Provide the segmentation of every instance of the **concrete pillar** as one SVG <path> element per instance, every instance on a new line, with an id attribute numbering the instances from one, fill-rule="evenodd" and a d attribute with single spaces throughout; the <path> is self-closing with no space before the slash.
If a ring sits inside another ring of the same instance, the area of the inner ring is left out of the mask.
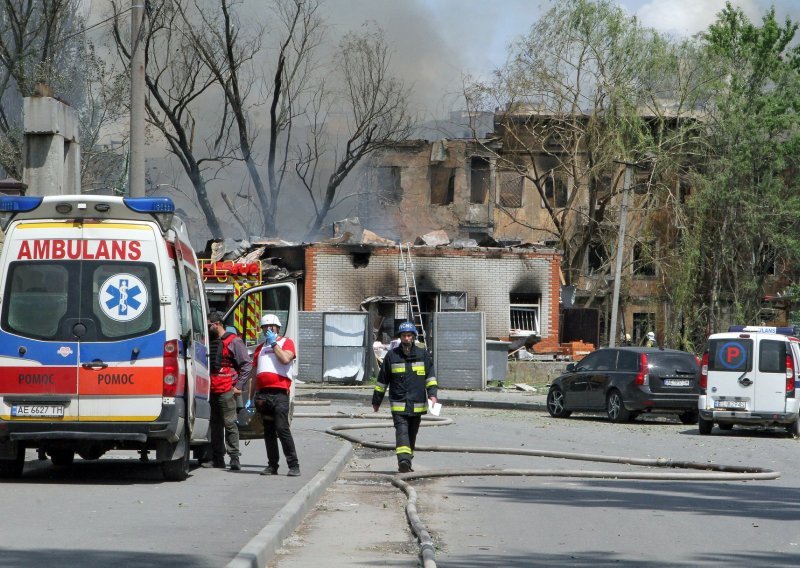
<path id="1" fill-rule="evenodd" d="M 77 122 L 72 108 L 54 98 L 47 96 L 24 97 L 24 166 L 23 181 L 28 186 L 27 195 L 38 196 L 80 194 L 80 149 Z"/>

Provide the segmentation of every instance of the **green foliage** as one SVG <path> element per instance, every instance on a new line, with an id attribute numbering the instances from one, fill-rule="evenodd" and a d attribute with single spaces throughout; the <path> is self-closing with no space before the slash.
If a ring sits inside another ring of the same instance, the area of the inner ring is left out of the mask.
<path id="1" fill-rule="evenodd" d="M 800 261 L 800 243 L 797 238 L 800 203 L 796 173 L 800 156 L 800 76 L 798 72 L 799 52 L 794 41 L 797 25 L 789 20 L 780 25 L 776 20 L 774 10 L 767 11 L 760 26 L 749 21 L 742 11 L 728 4 L 701 40 L 701 47 L 715 73 L 709 76 L 711 95 L 703 119 L 706 125 L 705 144 L 699 158 L 693 197 L 687 204 L 688 231 L 682 244 L 684 261 L 680 267 L 681 294 L 676 300 L 687 315 L 684 325 L 700 336 L 723 328 L 729 323 L 752 323 L 759 322 L 766 275 L 777 257 L 796 267 Z"/>

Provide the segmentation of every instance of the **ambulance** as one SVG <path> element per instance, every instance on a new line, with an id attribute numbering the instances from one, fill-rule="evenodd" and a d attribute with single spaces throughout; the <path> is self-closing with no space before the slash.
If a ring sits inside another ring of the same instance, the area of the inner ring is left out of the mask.
<path id="1" fill-rule="evenodd" d="M 709 337 L 706 351 L 703 356 L 700 379 L 701 393 L 698 401 L 699 411 L 699 431 L 701 435 L 709 435 L 716 423 L 721 431 L 731 430 L 735 425 L 774 426 L 785 428 L 792 437 L 800 437 L 800 399 L 798 399 L 800 363 L 800 341 L 796 338 L 797 331 L 790 327 L 732 326 L 728 332 L 713 334 Z"/>
<path id="2" fill-rule="evenodd" d="M 26 449 L 34 449 L 60 467 L 72 464 L 76 454 L 87 461 L 97 459 L 110 450 L 135 450 L 145 459 L 158 462 L 166 480 L 179 481 L 188 477 L 191 446 L 207 446 L 210 414 L 207 321 L 207 305 L 198 264 L 183 223 L 175 215 L 171 199 L 73 195 L 40 197 L 0 196 L 0 225 L 5 235 L 0 261 L 0 477 L 11 478 L 22 475 Z"/>

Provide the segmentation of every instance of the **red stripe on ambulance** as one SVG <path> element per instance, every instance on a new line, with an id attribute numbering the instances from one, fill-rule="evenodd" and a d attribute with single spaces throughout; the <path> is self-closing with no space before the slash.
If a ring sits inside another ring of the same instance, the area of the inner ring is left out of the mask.
<path id="1" fill-rule="evenodd" d="M 100 371 L 91 369 L 79 369 L 79 390 L 81 395 L 162 395 L 162 367 L 138 367 L 134 369 L 126 367 L 109 367 Z"/>
<path id="2" fill-rule="evenodd" d="M 77 380 L 75 367 L 57 367 L 37 366 L 35 367 L 0 367 L 0 393 L 5 394 L 59 394 L 72 395 L 77 394 Z"/>
<path id="3" fill-rule="evenodd" d="M 137 240 L 99 240 L 77 239 L 33 239 L 29 240 L 20 240 L 16 259 L 21 260 L 60 260 L 65 259 L 78 260 L 126 260 L 135 261 L 141 259 L 141 242 Z"/>

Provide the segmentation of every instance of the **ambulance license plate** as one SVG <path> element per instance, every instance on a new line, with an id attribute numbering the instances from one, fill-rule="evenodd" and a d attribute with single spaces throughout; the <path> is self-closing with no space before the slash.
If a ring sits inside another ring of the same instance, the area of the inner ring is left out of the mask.
<path id="1" fill-rule="evenodd" d="M 691 385 L 691 380 L 687 379 L 664 379 L 663 384 L 667 386 L 686 387 Z"/>
<path id="2" fill-rule="evenodd" d="M 55 418 L 62 418 L 64 415 L 64 405 L 39 405 L 13 405 L 11 409 L 11 417 L 32 417 Z"/>
<path id="3" fill-rule="evenodd" d="M 746 409 L 746 401 L 714 400 L 714 408 L 725 409 Z"/>

